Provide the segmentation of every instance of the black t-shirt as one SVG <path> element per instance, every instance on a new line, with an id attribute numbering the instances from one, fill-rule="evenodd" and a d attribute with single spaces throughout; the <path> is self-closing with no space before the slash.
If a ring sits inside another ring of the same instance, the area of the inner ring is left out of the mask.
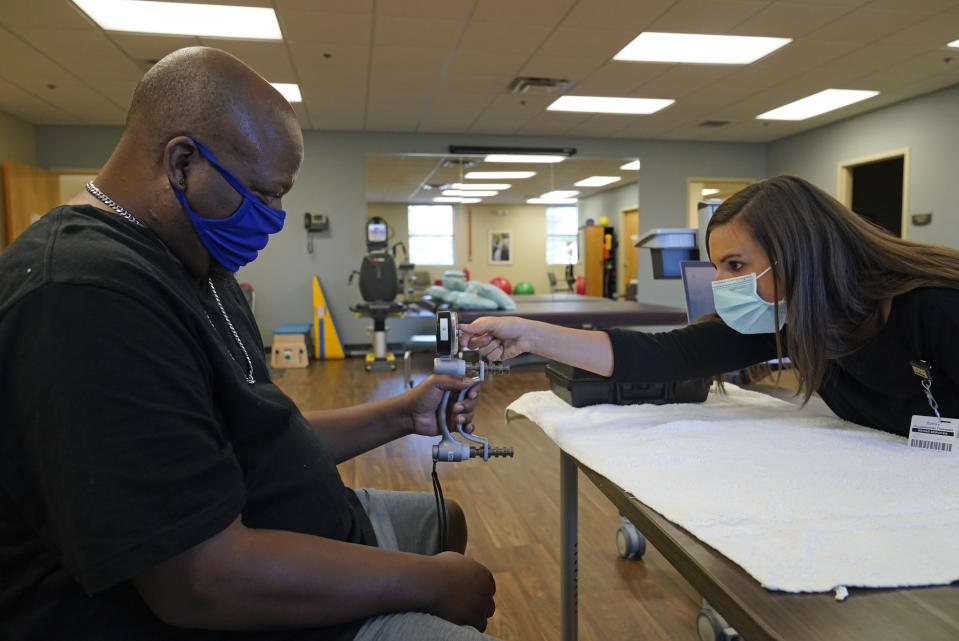
<path id="1" fill-rule="evenodd" d="M 165 625 L 153 616 L 133 586 L 130 578 L 220 532 L 240 514 L 247 527 L 288 530 L 359 543 L 376 544 L 369 520 L 352 491 L 345 487 L 326 448 L 291 401 L 270 380 L 254 320 L 232 275 L 213 279 L 222 303 L 253 363 L 256 385 L 246 383 L 247 362 L 204 280 L 192 278 L 151 231 L 89 206 L 57 207 L 30 228 L 0 256 L 0 602 L 0 639 L 96 640 L 254 638 L 259 635 L 182 630 Z M 360 622 L 338 627 L 285 635 L 273 631 L 262 638 L 352 638 Z"/>
<path id="2" fill-rule="evenodd" d="M 840 417 L 853 422 L 903 436 L 908 435 L 911 415 L 933 416 L 920 380 L 912 371 L 909 361 L 920 359 L 933 364 L 933 382 L 931 390 L 943 417 L 959 418 L 959 290 L 943 288 L 919 288 L 894 298 L 887 322 L 878 334 L 851 354 L 828 362 L 827 374 L 818 391 L 825 402 Z M 743 335 L 719 321 L 706 321 L 668 332 L 653 334 L 620 330 L 609 330 L 614 355 L 614 379 L 641 381 L 680 380 L 732 371 L 777 357 L 774 334 Z"/>

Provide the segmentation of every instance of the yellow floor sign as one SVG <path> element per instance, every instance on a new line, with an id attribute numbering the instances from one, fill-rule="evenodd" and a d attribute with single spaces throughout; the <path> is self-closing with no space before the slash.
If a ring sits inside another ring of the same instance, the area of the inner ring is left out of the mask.
<path id="1" fill-rule="evenodd" d="M 321 286 L 317 277 L 313 277 L 312 284 L 313 324 L 313 335 L 314 355 L 315 359 L 342 359 L 346 357 L 334 324 L 333 319 L 323 293 Z"/>

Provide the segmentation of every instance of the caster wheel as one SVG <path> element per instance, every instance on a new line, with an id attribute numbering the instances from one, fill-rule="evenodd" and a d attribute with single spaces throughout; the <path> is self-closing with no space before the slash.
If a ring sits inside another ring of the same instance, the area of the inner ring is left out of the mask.
<path id="1" fill-rule="evenodd" d="M 641 558 L 645 554 L 646 548 L 646 544 L 645 537 L 638 531 L 634 525 L 624 518 L 623 525 L 617 530 L 616 537 L 616 542 L 618 554 L 623 558 L 630 560 L 636 560 Z"/>
<path id="2" fill-rule="evenodd" d="M 741 641 L 740 635 L 712 608 L 704 608 L 698 613 L 696 622 L 698 634 L 700 641 Z"/>

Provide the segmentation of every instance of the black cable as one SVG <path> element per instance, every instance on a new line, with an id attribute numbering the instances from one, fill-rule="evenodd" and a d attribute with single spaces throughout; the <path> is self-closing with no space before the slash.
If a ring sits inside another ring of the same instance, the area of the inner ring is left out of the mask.
<path id="1" fill-rule="evenodd" d="M 436 469 L 437 461 L 433 460 L 433 466 L 432 475 L 434 494 L 436 501 L 439 535 L 439 552 L 447 550 L 447 514 L 445 508 L 445 502 L 440 483 Z"/>

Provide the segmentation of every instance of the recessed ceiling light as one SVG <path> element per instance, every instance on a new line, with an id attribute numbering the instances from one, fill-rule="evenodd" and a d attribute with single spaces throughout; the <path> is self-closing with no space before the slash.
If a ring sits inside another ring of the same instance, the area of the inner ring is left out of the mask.
<path id="1" fill-rule="evenodd" d="M 575 204 L 578 200 L 575 198 L 546 198 L 540 197 L 538 198 L 531 198 L 527 200 L 527 203 L 532 204 Z"/>
<path id="2" fill-rule="evenodd" d="M 490 154 L 484 157 L 484 162 L 509 163 L 558 163 L 567 159 L 567 156 L 536 154 Z"/>
<path id="3" fill-rule="evenodd" d="M 720 190 L 715 188 L 702 188 L 701 192 L 703 196 L 708 196 L 713 195 L 719 193 Z"/>
<path id="4" fill-rule="evenodd" d="M 574 186 L 589 187 L 595 187 L 607 185 L 621 180 L 621 176 L 593 176 L 574 183 Z"/>
<path id="5" fill-rule="evenodd" d="M 756 119 L 773 120 L 804 120 L 878 95 L 879 91 L 834 89 L 829 89 L 822 91 L 756 116 Z"/>
<path id="6" fill-rule="evenodd" d="M 590 96 L 561 96 L 546 108 L 551 111 L 565 111 L 599 113 L 630 114 L 652 114 L 674 103 L 673 99 L 662 99 L 640 98 Z"/>
<path id="7" fill-rule="evenodd" d="M 763 57 L 790 42 L 790 38 L 783 38 L 675 33 L 643 32 L 613 57 L 614 60 L 631 61 L 709 64 L 749 64 Z"/>
<path id="8" fill-rule="evenodd" d="M 638 159 L 620 166 L 620 170 L 640 170 L 640 160 Z"/>
<path id="9" fill-rule="evenodd" d="M 512 185 L 505 183 L 460 183 L 452 183 L 451 187 L 454 189 L 467 190 L 504 190 L 510 188 Z"/>
<path id="10" fill-rule="evenodd" d="M 579 190 L 555 190 L 541 194 L 540 198 L 552 200 L 557 199 L 565 199 L 570 198 L 579 194 Z"/>
<path id="11" fill-rule="evenodd" d="M 481 198 L 465 198 L 449 196 L 440 196 L 432 198 L 434 202 L 443 203 L 458 203 L 469 204 L 481 202 Z"/>
<path id="12" fill-rule="evenodd" d="M 457 196 L 464 197 L 462 196 L 479 197 L 488 197 L 497 195 L 499 191 L 487 190 L 468 190 L 452 189 L 450 190 L 444 190 L 441 195 L 448 196 Z"/>
<path id="13" fill-rule="evenodd" d="M 148 0 L 74 0 L 75 4 L 104 29 L 110 31 L 215 37 L 246 39 L 260 39 L 281 40 L 282 36 L 274 10 L 270 8 L 152 1 Z"/>
<path id="14" fill-rule="evenodd" d="M 470 179 L 490 180 L 503 179 L 522 179 L 531 177 L 535 175 L 536 171 L 515 171 L 511 172 L 507 171 L 502 172 L 472 171 L 465 174 L 465 178 Z"/>
<path id="15" fill-rule="evenodd" d="M 296 103 L 303 102 L 298 84 L 292 83 L 270 83 L 289 103 Z"/>

